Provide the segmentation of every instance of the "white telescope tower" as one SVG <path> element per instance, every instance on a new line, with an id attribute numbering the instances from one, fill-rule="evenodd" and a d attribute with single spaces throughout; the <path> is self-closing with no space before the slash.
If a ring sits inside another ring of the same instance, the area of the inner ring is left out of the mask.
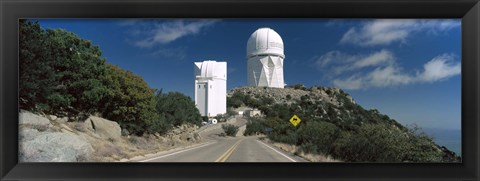
<path id="1" fill-rule="evenodd" d="M 227 94 L 226 91 L 227 69 L 227 62 L 204 61 L 202 62 L 195 62 L 194 70 L 195 74 L 195 103 L 197 108 L 202 116 L 206 116 L 211 117 L 226 113 L 226 98 Z"/>

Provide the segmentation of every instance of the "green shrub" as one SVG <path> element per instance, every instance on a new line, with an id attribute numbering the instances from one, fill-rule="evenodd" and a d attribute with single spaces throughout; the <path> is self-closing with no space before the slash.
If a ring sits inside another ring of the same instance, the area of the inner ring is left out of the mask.
<path id="1" fill-rule="evenodd" d="M 433 139 L 427 135 L 419 128 L 415 124 L 411 127 L 407 128 L 409 136 L 407 139 L 408 143 L 405 150 L 404 160 L 412 162 L 436 162 L 443 161 L 443 158 L 446 154 L 438 151 L 436 145 L 434 145 Z M 448 160 L 452 158 L 450 158 L 444 158 Z"/>
<path id="2" fill-rule="evenodd" d="M 291 85 L 287 86 L 287 88 L 291 88 L 299 90 L 307 90 L 307 88 L 302 84 L 294 84 L 296 85 Z"/>
<path id="3" fill-rule="evenodd" d="M 155 133 L 165 134 L 167 132 L 173 128 L 173 124 L 169 124 L 169 122 L 165 120 L 165 117 L 162 113 L 158 118 L 158 119 L 148 121 L 147 124 L 147 131 L 152 134 Z"/>
<path id="4" fill-rule="evenodd" d="M 400 129 L 394 128 L 390 125 L 384 124 L 365 124 L 360 126 L 358 132 L 342 132 L 337 140 L 334 144 L 334 148 L 332 153 L 335 157 L 340 158 L 346 161 L 389 162 L 428 162 L 441 161 L 442 157 L 442 152 L 437 151 L 431 139 L 424 135 L 420 135 L 412 132 L 405 132 Z"/>
<path id="5" fill-rule="evenodd" d="M 157 113 L 165 115 L 165 121 L 169 124 L 176 126 L 187 123 L 196 125 L 201 126 L 202 118 L 199 112 L 191 98 L 181 93 L 177 92 L 162 93 L 162 91 L 159 91 L 156 97 L 157 105 L 156 103 L 157 109 Z"/>
<path id="6" fill-rule="evenodd" d="M 231 107 L 236 108 L 241 107 L 243 105 L 243 101 L 237 96 L 232 96 L 234 97 L 227 97 L 227 107 L 229 108 L 233 108 Z"/>
<path id="7" fill-rule="evenodd" d="M 269 105 L 274 103 L 275 101 L 273 98 L 269 97 L 264 97 L 260 98 L 260 105 L 258 106 L 265 105 Z"/>
<path id="8" fill-rule="evenodd" d="M 358 132 L 354 132 L 342 134 L 336 145 L 335 151 L 333 152 L 336 157 L 339 157 L 347 161 L 356 161 L 379 162 L 395 162 L 402 161 L 404 143 L 401 139 L 404 137 L 400 132 L 390 133 L 391 129 L 387 129 L 387 125 L 373 124 L 366 124 L 361 126 Z"/>
<path id="9" fill-rule="evenodd" d="M 247 122 L 246 127 L 244 134 L 246 136 L 251 135 L 255 135 L 257 133 L 265 133 L 265 127 L 262 120 L 258 119 L 252 119 Z"/>
<path id="10" fill-rule="evenodd" d="M 333 144 L 337 137 L 338 129 L 334 124 L 322 121 L 316 121 L 312 122 L 308 122 L 301 126 L 298 131 L 299 139 L 299 143 L 302 145 L 311 145 L 307 148 L 312 148 L 306 152 L 318 153 L 329 154 L 333 147 Z M 315 148 L 315 150 L 311 149 Z"/>
<path id="11" fill-rule="evenodd" d="M 318 152 L 318 145 L 315 144 L 310 142 L 306 142 L 308 143 L 304 143 L 300 145 L 300 150 L 305 153 L 317 154 Z"/>
<path id="12" fill-rule="evenodd" d="M 268 134 L 268 138 L 274 141 L 285 143 L 293 145 L 297 145 L 298 139 L 298 135 L 295 131 L 291 130 L 288 130 L 283 133 L 282 133 L 275 131 L 271 132 L 273 133 Z"/>
<path id="13" fill-rule="evenodd" d="M 238 131 L 238 126 L 233 125 L 229 124 L 223 124 L 222 127 L 224 131 L 224 132 L 227 136 L 231 136 L 235 137 Z"/>
<path id="14" fill-rule="evenodd" d="M 227 113 L 226 113 L 228 117 L 238 115 L 238 112 L 233 109 L 234 108 L 228 107 L 227 109 Z"/>

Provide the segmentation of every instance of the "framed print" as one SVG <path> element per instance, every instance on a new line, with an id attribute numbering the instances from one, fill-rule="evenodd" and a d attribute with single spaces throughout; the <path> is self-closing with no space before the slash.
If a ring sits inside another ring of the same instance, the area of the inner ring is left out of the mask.
<path id="1" fill-rule="evenodd" d="M 478 86 L 479 78 L 479 29 L 480 7 L 477 1 L 286 1 L 222 1 L 5 1 L 1 2 L 1 114 L 1 178 L 7 180 L 56 179 L 79 180 L 212 180 L 299 180 L 478 180 L 479 128 Z"/>

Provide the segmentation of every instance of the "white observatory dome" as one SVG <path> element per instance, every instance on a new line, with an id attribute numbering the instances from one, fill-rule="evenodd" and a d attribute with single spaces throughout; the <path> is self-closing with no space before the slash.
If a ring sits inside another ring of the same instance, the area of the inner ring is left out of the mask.
<path id="1" fill-rule="evenodd" d="M 284 51 L 284 46 L 283 41 L 279 34 L 272 29 L 270 28 L 259 28 L 251 35 L 247 43 L 247 58 L 259 55 L 276 55 L 285 58 Z"/>
<path id="2" fill-rule="evenodd" d="M 201 62 L 195 63 L 199 68 L 198 67 L 199 72 L 195 74 L 199 74 L 201 76 L 199 77 L 210 78 L 214 77 L 221 78 L 226 78 L 226 75 L 217 72 L 222 72 L 223 64 L 221 64 L 215 61 L 210 61 L 210 60 L 208 61 Z"/>

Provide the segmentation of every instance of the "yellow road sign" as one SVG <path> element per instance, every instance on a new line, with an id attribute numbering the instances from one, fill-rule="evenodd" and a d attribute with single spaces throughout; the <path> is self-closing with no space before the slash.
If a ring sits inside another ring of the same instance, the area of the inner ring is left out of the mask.
<path id="1" fill-rule="evenodd" d="M 291 119 L 290 120 L 291 123 L 295 126 L 297 126 L 301 121 L 301 120 L 297 115 L 293 115 Z"/>

